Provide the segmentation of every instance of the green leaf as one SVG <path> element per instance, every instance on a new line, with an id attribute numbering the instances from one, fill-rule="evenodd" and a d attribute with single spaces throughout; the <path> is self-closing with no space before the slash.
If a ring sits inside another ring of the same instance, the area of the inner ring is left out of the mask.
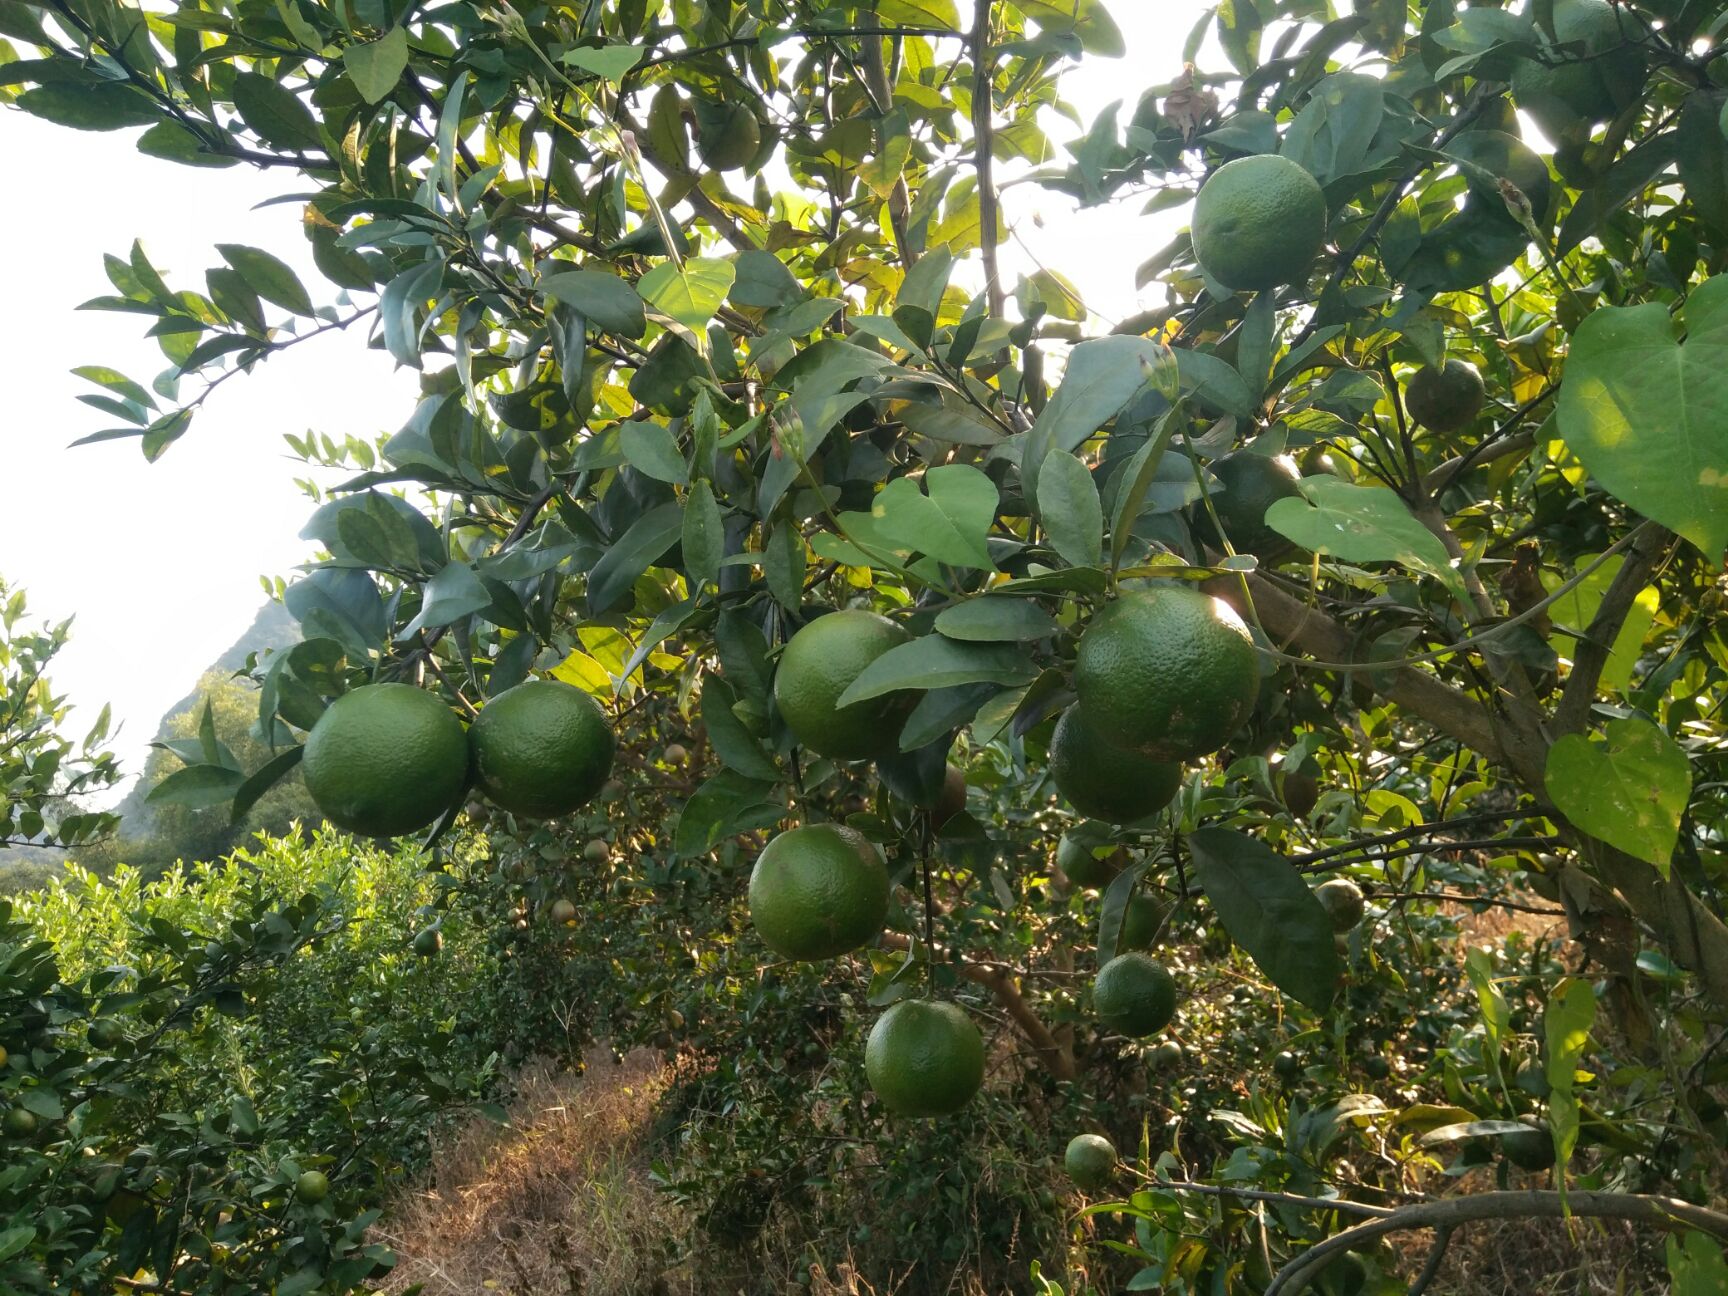
<path id="1" fill-rule="evenodd" d="M 723 555 L 724 537 L 722 513 L 707 480 L 699 480 L 691 487 L 682 520 L 682 550 L 685 570 L 693 595 L 701 587 L 717 581 Z"/>
<path id="2" fill-rule="evenodd" d="M 230 823 L 237 826 L 261 797 L 300 763 L 304 752 L 304 746 L 294 746 L 278 754 L 248 778 L 235 790 L 230 815 Z"/>
<path id="3" fill-rule="evenodd" d="M 1038 670 L 1018 646 L 1001 643 L 964 643 L 932 633 L 891 649 L 871 662 L 837 700 L 842 706 L 899 691 L 935 689 L 974 683 L 991 683 L 1010 686 L 1027 684 L 1038 675 Z"/>
<path id="4" fill-rule="evenodd" d="M 353 82 L 367 103 L 375 105 L 391 95 L 407 66 L 409 57 L 408 34 L 405 27 L 396 27 L 375 41 L 348 46 L 343 52 L 343 62 Z"/>
<path id="5" fill-rule="evenodd" d="M 574 269 L 544 274 L 538 284 L 541 295 L 573 306 L 588 320 L 603 331 L 625 338 L 640 339 L 646 331 L 647 325 L 641 297 L 633 286 L 618 276 L 600 270 Z"/>
<path id="6" fill-rule="evenodd" d="M 986 541 L 1000 499 L 996 485 L 980 470 L 965 464 L 934 467 L 922 477 L 929 494 L 920 491 L 915 478 L 897 477 L 875 497 L 870 514 L 844 513 L 838 519 L 846 536 L 867 549 L 884 549 L 903 556 L 916 553 L 943 563 L 986 570 L 992 567 Z"/>
<path id="7" fill-rule="evenodd" d="M 1728 144 L 1720 125 L 1721 114 L 1728 109 L 1728 98 L 1700 89 L 1692 93 L 1684 104 L 1677 132 L 1678 167 L 1687 195 L 1700 222 L 1718 236 L 1728 231 Z"/>
<path id="8" fill-rule="evenodd" d="M 156 408 L 157 403 L 154 397 L 138 384 L 118 371 L 104 366 L 80 366 L 70 370 L 73 374 L 116 394 L 123 399 L 148 408 Z"/>
<path id="9" fill-rule="evenodd" d="M 217 244 L 217 250 L 259 296 L 299 315 L 312 316 L 314 312 L 312 304 L 297 275 L 287 264 L 269 252 L 244 245 Z"/>
<path id="10" fill-rule="evenodd" d="M 674 854 L 680 858 L 694 858 L 706 854 L 727 837 L 738 833 L 771 826 L 786 814 L 786 808 L 770 800 L 774 785 L 769 781 L 753 779 L 728 768 L 711 777 L 684 803 L 673 838 Z"/>
<path id="11" fill-rule="evenodd" d="M 610 546 L 588 575 L 587 600 L 591 615 L 601 615 L 619 610 L 628 603 L 635 581 L 680 540 L 682 531 L 682 507 L 675 502 L 656 506 L 640 517 Z"/>
<path id="12" fill-rule="evenodd" d="M 1075 455 L 1063 450 L 1054 450 L 1043 461 L 1037 488 L 1039 518 L 1053 548 L 1070 565 L 1078 567 L 1096 566 L 1102 561 L 1103 515 L 1096 484 L 1091 473 Z"/>
<path id="13" fill-rule="evenodd" d="M 756 736 L 750 732 L 735 710 L 737 699 L 735 692 L 725 680 L 709 675 L 704 682 L 700 703 L 702 723 L 710 744 L 725 765 L 748 778 L 774 783 L 780 779 L 781 773 Z"/>
<path id="14" fill-rule="evenodd" d="M 14 100 L 17 107 L 53 123 L 81 130 L 104 131 L 152 123 L 158 119 L 159 111 L 151 101 L 127 84 L 84 85 L 52 83 L 26 90 Z"/>
<path id="15" fill-rule="evenodd" d="M 1071 350 L 1061 384 L 1035 422 L 1032 435 L 1045 434 L 1054 447 L 1073 452 L 1128 404 L 1143 388 L 1168 382 L 1166 372 L 1173 362 L 1171 350 L 1145 337 L 1112 336 L 1084 341 Z"/>
<path id="16" fill-rule="evenodd" d="M 1122 57 L 1127 50 L 1120 31 L 1100 0 L 1014 0 L 1015 6 L 1047 31 L 1075 35 L 1087 53 L 1108 57 Z"/>
<path id="17" fill-rule="evenodd" d="M 687 484 L 689 473 L 688 466 L 669 428 L 663 424 L 646 420 L 633 420 L 622 425 L 619 430 L 620 448 L 627 462 L 649 478 L 675 485 Z"/>
<path id="18" fill-rule="evenodd" d="M 919 27 L 934 27 L 959 32 L 961 22 L 954 0 L 875 0 L 874 9 L 883 22 Z"/>
<path id="19" fill-rule="evenodd" d="M 1181 347 L 1174 352 L 1180 379 L 1181 391 L 1213 409 L 1242 418 L 1251 417 L 1254 400 L 1247 384 L 1236 368 L 1216 355 Z"/>
<path id="20" fill-rule="evenodd" d="M 1311 1008 L 1323 1011 L 1334 999 L 1342 975 L 1328 913 L 1294 865 L 1256 839 L 1227 829 L 1209 828 L 1192 832 L 1186 840 L 1194 859 L 1196 876 L 1226 931 L 1277 987 Z"/>
<path id="21" fill-rule="evenodd" d="M 422 629 L 450 625 L 489 607 L 492 602 L 492 596 L 471 566 L 462 562 L 450 562 L 438 570 L 423 588 L 421 611 L 398 636 L 398 642 L 407 642 Z"/>
<path id="22" fill-rule="evenodd" d="M 1289 498 L 1278 500 L 1266 511 L 1265 522 L 1275 530 L 1308 551 L 1335 556 L 1349 562 L 1396 561 L 1433 575 L 1455 591 L 1462 590 L 1462 581 L 1441 541 L 1411 514 L 1405 502 L 1389 489 L 1354 485 L 1328 475 L 1314 475 L 1298 482 L 1305 499 Z"/>
<path id="23" fill-rule="evenodd" d="M 741 253 L 736 260 L 736 277 L 729 294 L 733 304 L 746 308 L 770 309 L 798 301 L 807 294 L 804 289 L 779 257 L 770 252 L 755 250 Z"/>
<path id="24" fill-rule="evenodd" d="M 1669 1296 L 1719 1296 L 1728 1290 L 1728 1262 L 1720 1245 L 1702 1233 L 1687 1232 L 1681 1235 L 1669 1235 L 1666 1245 L 1667 1265 L 1672 1284 Z"/>
<path id="25" fill-rule="evenodd" d="M 640 62 L 646 52 L 642 47 L 623 45 L 611 45 L 597 48 L 583 47 L 566 51 L 561 60 L 564 64 L 578 67 L 616 85 L 621 83 L 624 76 Z"/>
<path id="26" fill-rule="evenodd" d="M 1574 1094 L 1575 1074 L 1589 1040 L 1597 1009 L 1594 988 L 1587 979 L 1568 978 L 1560 982 L 1548 999 L 1544 1014 L 1544 1035 L 1546 1046 L 1544 1073 L 1549 1085 L 1549 1116 L 1558 1161 L 1555 1172 L 1556 1182 L 1564 1187 L 1565 1168 L 1576 1145 L 1580 1121 L 1579 1105 Z"/>
<path id="27" fill-rule="evenodd" d="M 802 601 L 806 566 L 805 540 L 797 526 L 783 521 L 770 531 L 763 555 L 764 577 L 774 598 L 786 609 L 796 610 Z"/>
<path id="28" fill-rule="evenodd" d="M 1629 687 L 1646 635 L 1654 624 L 1660 607 L 1659 591 L 1655 585 L 1646 585 L 1636 596 L 1610 647 L 1610 653 L 1599 680 L 1599 691 L 1609 694 L 1622 693 Z M 1550 614 L 1554 625 L 1571 631 L 1582 639 L 1602 600 L 1624 562 L 1622 556 L 1614 555 L 1551 605 Z M 1543 572 L 1544 583 L 1556 589 L 1561 583 L 1560 576 Z M 1574 560 L 1580 567 L 1590 564 L 1599 555 L 1577 554 Z M 1556 640 L 1563 656 L 1576 656 L 1577 648 L 1563 646 Z"/>
<path id="29" fill-rule="evenodd" d="M 144 800 L 150 805 L 179 805 L 194 808 L 204 808 L 227 802 L 245 781 L 244 772 L 215 764 L 186 765 L 172 772 L 151 790 Z"/>
<path id="30" fill-rule="evenodd" d="M 663 261 L 642 276 L 638 286 L 642 298 L 662 314 L 682 325 L 696 336 L 699 345 L 706 345 L 706 325 L 725 300 L 735 278 L 735 268 L 731 262 L 714 258 L 693 258 L 679 265 L 670 260 Z"/>
<path id="31" fill-rule="evenodd" d="M 210 168 L 226 168 L 238 165 L 239 159 L 210 149 L 203 140 L 176 121 L 162 121 L 152 126 L 138 137 L 136 148 L 145 155 L 192 166 Z"/>
<path id="32" fill-rule="evenodd" d="M 0 1235 L 0 1261 L 4 1261 L 20 1253 L 34 1241 L 36 1233 L 35 1226 L 21 1225 L 5 1229 Z"/>
<path id="33" fill-rule="evenodd" d="M 315 117 L 300 99 L 270 78 L 255 72 L 239 72 L 235 76 L 232 94 L 234 105 L 245 125 L 269 145 L 292 151 L 317 150 L 321 148 L 321 138 Z"/>
<path id="34" fill-rule="evenodd" d="M 970 599 L 944 610 L 935 619 L 935 629 L 947 638 L 975 642 L 1010 642 L 1041 639 L 1053 635 L 1059 630 L 1055 620 L 1033 601 L 1023 598 L 982 596 Z"/>
<path id="35" fill-rule="evenodd" d="M 1600 741 L 1577 734 L 1562 735 L 1549 750 L 1545 776 L 1546 791 L 1558 809 L 1581 831 L 1655 866 L 1666 879 L 1693 780 L 1691 767 L 1684 751 L 1662 728 L 1641 717 L 1609 720 Z"/>
<path id="36" fill-rule="evenodd" d="M 1728 275 L 1712 277 L 1692 292 L 1685 311 L 1686 342 L 1677 343 L 1665 304 L 1599 309 L 1585 319 L 1573 338 L 1557 409 L 1560 435 L 1602 487 L 1634 509 L 1692 541 L 1714 563 L 1728 544 Z"/>

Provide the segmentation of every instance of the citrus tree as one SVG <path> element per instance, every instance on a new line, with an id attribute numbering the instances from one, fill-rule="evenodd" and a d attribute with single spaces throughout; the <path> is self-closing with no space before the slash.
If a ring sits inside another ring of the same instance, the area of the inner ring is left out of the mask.
<path id="1" fill-rule="evenodd" d="M 1565 910 L 1590 974 L 1548 983 L 1537 1058 L 1548 1152 L 1565 1168 L 1581 1134 L 1576 1065 L 1594 1037 L 1654 1075 L 1664 1125 L 1700 1131 L 1728 978 L 1722 883 L 1722 554 L 1728 538 L 1728 392 L 1716 352 L 1728 312 L 1728 156 L 1715 7 L 1681 0 L 1535 0 L 1526 6 L 1239 0 L 1210 9 L 1136 104 L 1065 132 L 1058 74 L 1123 46 L 1098 0 L 612 1 L 578 6 L 180 3 L 158 13 L 100 0 L 0 1 L 6 92 L 19 109 L 81 129 L 141 128 L 139 148 L 174 164 L 277 168 L 328 285 L 310 289 L 270 250 L 224 244 L 201 286 L 170 285 L 135 245 L 94 307 L 143 316 L 169 364 L 152 382 L 90 367 L 91 400 L 155 460 L 220 404 L 219 386 L 310 336 L 347 328 L 423 374 L 421 402 L 381 445 L 299 442 L 306 458 L 353 472 L 306 525 L 321 558 L 281 592 L 307 637 L 260 665 L 262 732 L 288 735 L 259 770 L 193 762 L 156 795 L 243 811 L 297 763 L 326 816 L 363 833 L 447 832 L 473 793 L 529 826 L 584 805 L 639 725 L 683 725 L 702 781 L 633 835 L 641 870 L 759 850 L 748 899 L 764 963 L 870 953 L 869 1083 L 888 1110 L 918 1117 L 962 1108 L 987 1067 L 977 1008 L 991 1006 L 1051 1087 L 1084 1082 L 1089 1039 L 1156 1036 L 1183 986 L 1124 932 L 1155 894 L 1215 921 L 1297 1013 L 1331 1011 L 1346 977 L 1382 976 L 1360 886 L 1309 881 L 1345 869 L 1397 903 L 1425 894 L 1437 860 L 1480 849 Z M 1087 203 L 1195 204 L 1190 233 L 1134 255 L 1165 304 L 1106 329 L 1054 267 L 1008 282 L 999 253 L 1017 216 L 1001 173 Z M 1518 1212 L 1614 1215 L 1724 1235 L 1722 1216 L 1642 1192 L 1577 1190 L 1383 1211 L 1263 1276 L 1280 1292 L 1383 1233 Z M 1485 1021 L 1480 1094 L 1501 1091 L 1517 1033 L 1493 977 L 1475 968 Z M 1182 1208 L 1136 1197 L 1150 1282 L 1181 1271 Z M 983 810 L 1027 806 L 1086 815 L 1046 861 L 1047 821 Z M 1088 887 L 1102 890 L 1089 952 L 1060 939 Z M 1080 1145 L 1077 1178 L 1107 1179 L 1101 1148 Z M 1685 990 L 1652 1001 L 1651 967 Z"/>

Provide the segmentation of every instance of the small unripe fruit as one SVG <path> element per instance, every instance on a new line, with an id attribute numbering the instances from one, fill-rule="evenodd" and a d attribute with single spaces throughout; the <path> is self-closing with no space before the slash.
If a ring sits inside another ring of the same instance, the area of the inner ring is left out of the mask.
<path id="1" fill-rule="evenodd" d="M 124 1027 L 116 1020 L 109 1018 L 97 1018 L 88 1026 L 87 1037 L 92 1047 L 106 1051 L 114 1050 L 127 1039 Z"/>
<path id="2" fill-rule="evenodd" d="M 37 1119 L 33 1113 L 21 1107 L 13 1107 L 7 1111 L 3 1121 L 4 1132 L 8 1135 L 25 1139 L 35 1134 L 38 1127 Z"/>
<path id="3" fill-rule="evenodd" d="M 330 1184 L 326 1175 L 316 1170 L 309 1170 L 300 1174 L 296 1182 L 296 1196 L 305 1203 L 315 1205 L 324 1200 L 328 1195 Z"/>
<path id="4" fill-rule="evenodd" d="M 1300 1076 L 1302 1069 L 1302 1062 L 1296 1054 L 1285 1049 L 1274 1056 L 1273 1063 L 1273 1068 L 1276 1074 L 1283 1079 L 1290 1080 Z"/>
<path id="5" fill-rule="evenodd" d="M 604 862 L 610 858 L 610 846 L 605 840 L 596 838 L 586 843 L 583 850 L 583 857 L 585 861 L 592 863 L 599 863 Z"/>
<path id="6" fill-rule="evenodd" d="M 1282 796 L 1286 808 L 1294 818 L 1305 819 L 1313 810 L 1318 801 L 1320 788 L 1317 778 L 1297 770 L 1292 770 L 1283 776 Z"/>
<path id="7" fill-rule="evenodd" d="M 7 1065 L 9 1060 L 9 1054 L 4 1046 L 0 1046 L 0 1069 L 4 1069 Z"/>
<path id="8" fill-rule="evenodd" d="M 577 910 L 572 901 L 565 898 L 559 898 L 553 902 L 550 908 L 550 918 L 553 923 L 560 926 L 574 925 Z"/>
<path id="9" fill-rule="evenodd" d="M 667 746 L 663 753 L 663 758 L 666 764 L 674 766 L 682 766 L 688 759 L 688 752 L 681 744 L 673 743 Z"/>
<path id="10" fill-rule="evenodd" d="M 1314 893 L 1326 910 L 1335 932 L 1342 933 L 1350 931 L 1360 923 L 1365 913 L 1365 897 L 1359 886 L 1348 879 L 1333 878 L 1316 888 Z"/>
<path id="11" fill-rule="evenodd" d="M 965 810 L 967 801 L 967 785 L 964 772 L 954 765 L 946 765 L 943 785 L 929 813 L 932 830 L 939 831 L 946 823 Z"/>
<path id="12" fill-rule="evenodd" d="M 435 927 L 430 927 L 418 932 L 413 941 L 413 950 L 419 956 L 429 958 L 438 955 L 443 947 L 443 939 L 441 930 Z"/>
<path id="13" fill-rule="evenodd" d="M 1150 1061 L 1153 1066 L 1160 1069 L 1172 1067 L 1179 1064 L 1184 1056 L 1184 1050 L 1178 1041 L 1166 1040 L 1158 1045 L 1150 1055 Z"/>
<path id="14" fill-rule="evenodd" d="M 1064 1158 L 1065 1170 L 1072 1181 L 1083 1190 L 1092 1191 L 1103 1187 L 1116 1169 L 1119 1159 L 1117 1150 L 1107 1139 L 1095 1134 L 1082 1134 L 1074 1137 L 1068 1144 Z"/>
<path id="15" fill-rule="evenodd" d="M 1368 1057 L 1363 1064 L 1364 1071 L 1372 1079 L 1383 1079 L 1388 1077 L 1390 1073 L 1390 1065 L 1386 1058 L 1377 1054 Z"/>

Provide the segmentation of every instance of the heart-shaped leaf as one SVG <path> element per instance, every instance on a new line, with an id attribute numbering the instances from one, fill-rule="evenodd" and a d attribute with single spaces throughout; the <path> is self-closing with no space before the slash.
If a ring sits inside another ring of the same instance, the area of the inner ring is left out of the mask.
<path id="1" fill-rule="evenodd" d="M 939 562 L 988 570 L 993 565 L 985 542 L 999 499 L 995 484 L 981 471 L 969 465 L 950 465 L 933 468 L 923 475 L 927 495 L 911 477 L 896 478 L 876 496 L 870 513 L 846 513 L 839 519 L 846 536 L 865 549 L 884 550 L 902 555 L 917 553 Z"/>
<path id="2" fill-rule="evenodd" d="M 693 258 L 680 265 L 669 260 L 661 263 L 643 275 L 638 285 L 641 296 L 658 311 L 690 331 L 699 344 L 705 343 L 705 327 L 725 300 L 734 282 L 735 270 L 731 262 L 714 258 Z"/>
<path id="3" fill-rule="evenodd" d="M 613 45 L 596 48 L 586 47 L 569 50 L 561 57 L 564 63 L 578 67 L 614 84 L 621 83 L 623 77 L 640 62 L 645 52 L 642 48 L 624 45 Z"/>
<path id="4" fill-rule="evenodd" d="M 1666 305 L 1659 303 L 1597 310 L 1584 321 L 1573 338 L 1557 409 L 1560 435 L 1602 487 L 1633 508 L 1696 544 L 1711 562 L 1719 559 L 1728 543 L 1728 276 L 1715 276 L 1696 288 L 1687 302 L 1685 343 L 1677 342 Z"/>
<path id="5" fill-rule="evenodd" d="M 1396 561 L 1431 574 L 1458 592 L 1462 583 L 1441 541 L 1411 514 L 1404 501 L 1388 488 L 1357 486 L 1324 474 L 1303 479 L 1299 484 L 1305 499 L 1290 498 L 1276 501 L 1268 509 L 1264 519 L 1269 526 L 1304 549 L 1354 562 Z"/>
<path id="6" fill-rule="evenodd" d="M 1611 719 L 1599 741 L 1576 734 L 1563 735 L 1549 750 L 1545 775 L 1546 790 L 1554 803 L 1578 829 L 1653 865 L 1666 877 L 1692 784 L 1692 772 L 1686 754 L 1663 729 L 1643 718 Z"/>
<path id="7" fill-rule="evenodd" d="M 409 56 L 407 28 L 397 27 L 375 41 L 348 46 L 343 52 L 344 65 L 355 85 L 368 104 L 376 104 L 391 94 L 407 65 Z"/>

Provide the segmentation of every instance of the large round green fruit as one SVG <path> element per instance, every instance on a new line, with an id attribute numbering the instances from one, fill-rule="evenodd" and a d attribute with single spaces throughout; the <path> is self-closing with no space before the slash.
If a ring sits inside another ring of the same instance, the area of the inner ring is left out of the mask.
<path id="1" fill-rule="evenodd" d="M 1058 791 L 1081 814 L 1110 823 L 1127 824 L 1138 822 L 1169 806 L 1182 783 L 1182 767 L 1177 763 L 1161 761 L 1113 746 L 1099 736 L 1077 706 L 1071 706 L 1059 717 L 1049 748 L 1050 768 Z"/>
<path id="2" fill-rule="evenodd" d="M 757 857 L 747 892 L 752 922 L 766 945 L 784 958 L 799 960 L 828 959 L 857 949 L 879 937 L 887 917 L 890 883 L 884 860 L 875 845 L 855 830 L 839 824 L 815 824 L 795 828 L 775 836 Z"/>
<path id="3" fill-rule="evenodd" d="M 1258 661 L 1251 636 L 1238 614 L 1223 601 L 1185 586 L 1165 585 L 1124 594 L 1095 615 L 1080 639 L 1074 677 L 1080 705 L 1092 730 L 1106 742 L 1160 760 L 1183 762 L 1220 749 L 1252 712 L 1259 688 Z"/>
<path id="4" fill-rule="evenodd" d="M 1448 359 L 1442 367 L 1423 366 L 1409 379 L 1404 390 L 1405 409 L 1416 423 L 1439 432 L 1451 432 L 1467 426 L 1482 409 L 1485 399 L 1485 387 L 1480 374 L 1474 365 L 1460 359 Z"/>
<path id="5" fill-rule="evenodd" d="M 952 1003 L 912 998 L 892 1005 L 874 1025 L 866 1044 L 866 1072 L 871 1088 L 889 1110 L 901 1115 L 920 1117 L 950 1115 L 964 1107 L 982 1085 L 985 1058 L 981 1034 L 962 1008 Z"/>
<path id="6" fill-rule="evenodd" d="M 1137 1038 L 1151 1035 L 1164 1028 L 1173 1019 L 1176 1003 L 1176 985 L 1168 970 L 1144 953 L 1135 951 L 1118 955 L 1102 968 L 1095 979 L 1093 991 L 1094 1008 L 1101 1020 L 1114 1031 Z"/>
<path id="7" fill-rule="evenodd" d="M 456 802 L 466 781 L 469 761 L 468 743 L 461 724 L 449 707 L 429 693 L 404 683 L 365 685 L 336 699 L 317 720 L 305 744 L 302 766 L 305 787 L 323 816 L 342 829 L 374 837 L 402 836 L 428 826 Z"/>
<path id="8" fill-rule="evenodd" d="M 782 653 L 774 678 L 774 697 L 779 713 L 800 744 L 814 752 L 838 760 L 870 759 L 896 750 L 901 728 L 916 694 L 895 693 L 839 707 L 838 699 L 872 662 L 889 650 L 909 640 L 906 630 L 886 618 L 864 610 L 841 610 L 818 617 L 794 634 Z"/>
<path id="9" fill-rule="evenodd" d="M 1089 1192 L 1097 1190 L 1107 1184 L 1118 1165 L 1119 1157 L 1114 1145 L 1107 1139 L 1098 1134 L 1078 1134 L 1068 1143 L 1064 1158 L 1064 1167 L 1067 1174 L 1077 1187 Z"/>
<path id="10" fill-rule="evenodd" d="M 1297 484 L 1301 476 L 1294 460 L 1287 455 L 1265 455 L 1244 449 L 1222 457 L 1210 464 L 1210 472 L 1223 490 L 1211 493 L 1208 499 L 1234 551 L 1269 558 L 1289 547 L 1289 541 L 1266 523 L 1266 511 L 1280 499 L 1302 497 Z M 1210 546 L 1223 548 L 1211 513 L 1203 500 L 1192 508 L 1196 533 Z"/>
<path id="11" fill-rule="evenodd" d="M 543 819 L 570 813 L 591 800 L 610 776 L 616 743 L 603 711 L 587 693 L 559 680 L 531 680 L 515 686 L 488 701 L 468 732 L 478 786 L 498 807 L 520 816 Z"/>
<path id="12" fill-rule="evenodd" d="M 1316 179 L 1297 163 L 1277 155 L 1265 154 L 1236 159 L 1219 168 L 1202 185 L 1195 205 L 1191 233 L 1196 258 L 1205 274 L 1234 291 L 1266 289 L 1302 281 L 1324 245 L 1327 225 L 1326 197 Z"/>
<path id="13" fill-rule="evenodd" d="M 1511 89 L 1517 105 L 1532 116 L 1546 136 L 1557 143 L 1586 137 L 1591 126 L 1604 121 L 1639 97 L 1645 77 L 1646 61 L 1634 42 L 1640 34 L 1635 18 L 1624 17 L 1606 0 L 1555 0 L 1552 11 L 1554 32 L 1564 50 L 1551 45 L 1537 28 L 1537 40 L 1544 58 L 1523 60 L 1512 70 Z"/>

